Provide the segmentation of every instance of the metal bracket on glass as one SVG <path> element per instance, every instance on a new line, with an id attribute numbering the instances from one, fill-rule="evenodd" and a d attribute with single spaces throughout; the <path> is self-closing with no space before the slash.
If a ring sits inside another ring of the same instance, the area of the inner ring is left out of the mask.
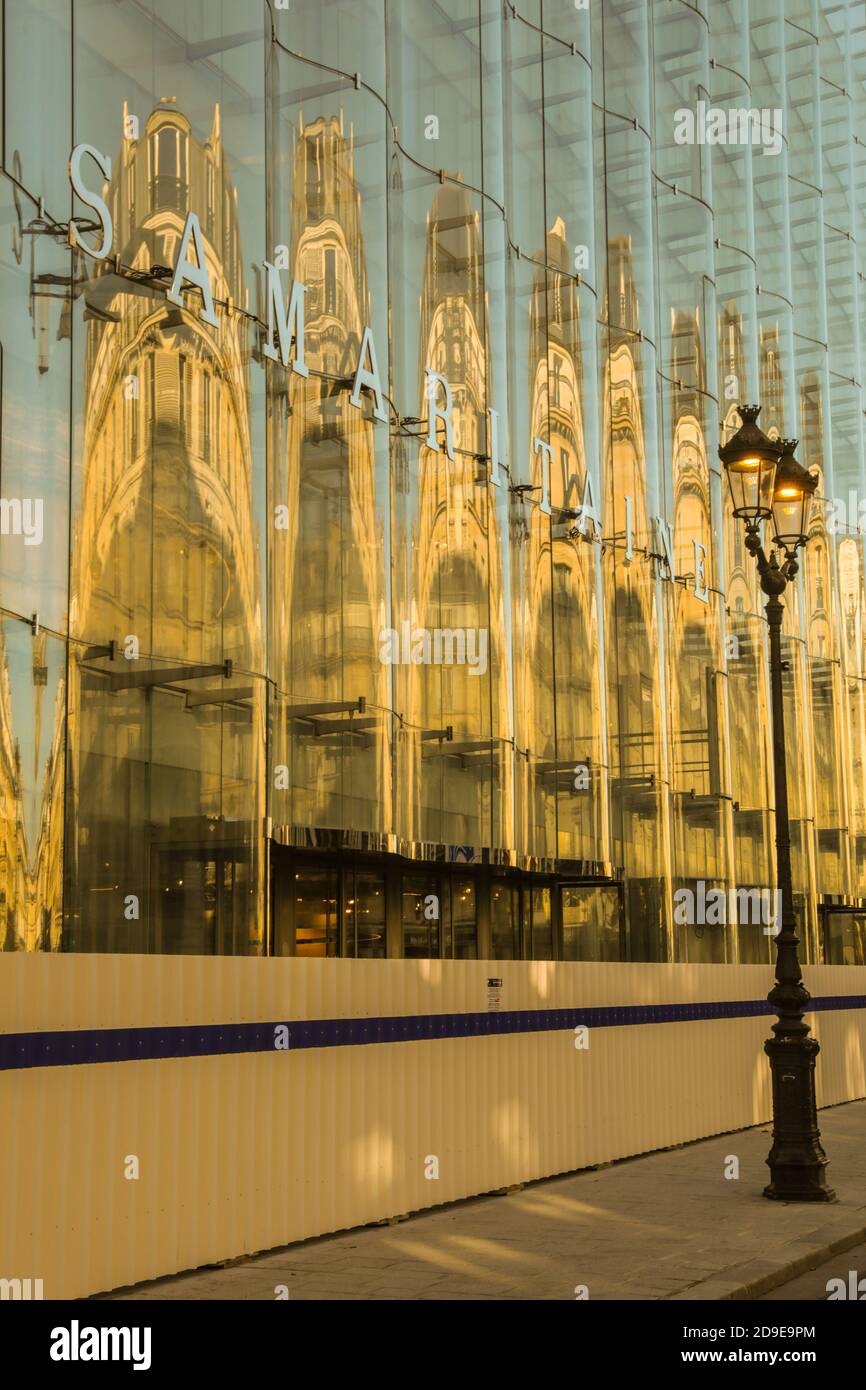
<path id="1" fill-rule="evenodd" d="M 229 659 L 223 663 L 199 667 L 186 665 L 168 668 L 114 673 L 109 673 L 110 690 L 114 692 L 125 689 L 140 688 L 173 685 L 178 682 L 212 676 L 222 675 L 224 679 L 231 679 L 233 661 Z"/>
<path id="2" fill-rule="evenodd" d="M 672 789 L 672 796 L 681 800 L 683 813 L 692 824 L 715 825 L 720 809 L 720 801 L 731 799 L 719 793 L 697 793 L 694 788 L 687 790 L 678 790 Z"/>
<path id="3" fill-rule="evenodd" d="M 328 375 L 323 375 L 318 378 L 323 386 L 322 396 L 329 399 L 336 397 L 343 391 L 351 388 L 354 383 L 354 377 L 350 375 L 337 377 L 333 377 Z"/>
<path id="4" fill-rule="evenodd" d="M 462 756 L 495 751 L 500 740 L 495 738 L 481 740 L 453 743 L 448 752 L 453 755 Z"/>
<path id="5" fill-rule="evenodd" d="M 358 737 L 365 746 L 368 741 L 366 732 L 379 727 L 378 717 L 358 719 L 354 715 L 365 714 L 367 698 L 362 696 L 353 701 L 331 702 L 321 702 L 285 707 L 285 712 L 289 718 L 304 725 L 298 732 L 319 739 L 337 735 L 341 737 L 347 735 Z M 319 718 L 319 716 L 341 715 L 348 715 L 348 718 Z"/>
<path id="6" fill-rule="evenodd" d="M 432 749 L 427 753 L 426 757 L 454 757 L 459 759 L 463 767 L 471 765 L 465 759 L 474 759 L 480 755 L 490 754 L 498 750 L 498 744 L 511 741 L 491 738 L 487 739 L 459 743 L 451 741 L 445 747 L 444 740 L 437 749 Z"/>
<path id="7" fill-rule="evenodd" d="M 492 462 L 489 454 L 483 453 L 477 453 L 471 456 L 476 463 L 477 469 L 474 478 L 474 482 L 478 485 L 486 485 L 490 480 L 490 473 L 488 465 Z"/>
<path id="8" fill-rule="evenodd" d="M 350 716 L 348 719 L 326 720 L 312 720 L 312 733 L 317 738 L 327 737 L 336 734 L 360 734 L 378 727 L 380 721 L 375 717 L 369 717 L 361 719 L 355 719 Z"/>
<path id="9" fill-rule="evenodd" d="M 641 818 L 654 818 L 657 807 L 657 779 L 654 773 L 643 775 L 629 775 L 611 778 L 612 791 L 620 796 L 624 805 Z"/>
<path id="10" fill-rule="evenodd" d="M 156 326 L 162 333 L 168 330 L 184 328 L 191 326 L 192 320 L 187 311 L 177 305 L 168 308 Z"/>
<path id="11" fill-rule="evenodd" d="M 584 767 L 591 776 L 592 772 L 592 760 L 586 757 L 580 757 L 576 755 L 574 758 L 535 763 L 534 771 L 537 777 L 545 780 L 550 779 L 555 782 L 561 778 L 573 779 L 576 766 Z"/>
<path id="12" fill-rule="evenodd" d="M 550 537 L 554 540 L 567 540 L 574 539 L 581 534 L 576 524 L 581 515 L 580 510 L 572 508 L 560 508 L 554 510 L 552 519 L 553 523 Z"/>
<path id="13" fill-rule="evenodd" d="M 201 691 L 187 691 L 186 696 L 185 707 L 189 709 L 201 706 L 209 705 L 232 704 L 252 699 L 254 692 L 254 687 L 241 687 L 231 690 L 212 689 Z"/>
<path id="14" fill-rule="evenodd" d="M 427 428 L 428 421 L 420 417 L 402 416 L 398 416 L 394 432 L 401 433 L 410 438 L 420 439 L 424 438 L 423 430 Z M 421 426 L 423 431 L 419 432 L 412 429 L 407 429 L 406 426 Z"/>
<path id="15" fill-rule="evenodd" d="M 85 648 L 81 658 L 82 661 L 88 661 L 102 658 L 106 658 L 110 661 L 116 660 L 117 656 L 117 642 L 113 638 L 109 643 L 102 645 L 92 645 Z"/>
<path id="16" fill-rule="evenodd" d="M 349 713 L 356 712 L 362 714 L 366 711 L 366 698 L 362 696 L 352 701 L 322 702 L 283 706 L 283 712 L 288 718 L 305 719 L 310 719 L 317 715 L 328 714 Z"/>
<path id="17" fill-rule="evenodd" d="M 453 742 L 453 726 L 449 725 L 439 729 L 422 730 L 419 736 L 421 742 L 436 741 L 442 741 Z"/>

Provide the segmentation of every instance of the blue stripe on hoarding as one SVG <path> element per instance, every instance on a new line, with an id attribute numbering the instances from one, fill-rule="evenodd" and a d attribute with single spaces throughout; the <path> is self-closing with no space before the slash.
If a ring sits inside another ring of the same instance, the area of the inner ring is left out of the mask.
<path id="1" fill-rule="evenodd" d="M 768 1001 L 736 1000 L 731 1001 L 609 1006 L 563 1009 L 434 1014 L 256 1023 L 51 1031 L 0 1034 L 0 1070 L 274 1051 L 276 1029 L 285 1025 L 289 1031 L 289 1050 L 406 1042 L 422 1040 L 572 1029 L 580 1025 L 599 1028 L 772 1015 Z M 821 996 L 810 1001 L 809 1012 L 866 1008 L 866 995 Z"/>

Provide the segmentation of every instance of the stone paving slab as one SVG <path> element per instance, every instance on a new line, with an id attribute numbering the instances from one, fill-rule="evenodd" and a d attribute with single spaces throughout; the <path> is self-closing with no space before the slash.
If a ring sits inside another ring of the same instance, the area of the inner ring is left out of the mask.
<path id="1" fill-rule="evenodd" d="M 762 1197 L 771 1137 L 766 1125 L 608 1166 L 533 1183 L 508 1194 L 473 1199 L 421 1213 L 392 1225 L 373 1226 L 300 1243 L 224 1267 L 199 1270 L 106 1295 L 115 1299 L 275 1299 L 277 1285 L 287 1285 L 291 1300 L 394 1299 L 575 1299 L 575 1286 L 586 1286 L 590 1299 L 753 1299 L 866 1239 L 866 1100 L 821 1111 L 822 1140 L 830 1162 L 829 1179 L 840 1201 L 826 1205 L 769 1202 Z M 728 1155 L 739 1158 L 739 1179 L 725 1178 Z"/>

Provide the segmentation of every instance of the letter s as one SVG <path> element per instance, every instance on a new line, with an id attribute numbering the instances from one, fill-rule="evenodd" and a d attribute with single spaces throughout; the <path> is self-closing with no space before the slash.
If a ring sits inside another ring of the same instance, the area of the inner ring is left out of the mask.
<path id="1" fill-rule="evenodd" d="M 82 158 L 86 154 L 91 156 L 108 181 L 111 177 L 111 160 L 89 144 L 83 143 L 76 146 L 71 153 L 69 160 L 68 173 L 74 191 L 82 202 L 96 212 L 102 224 L 103 241 L 92 250 L 81 238 L 74 220 L 69 220 L 68 231 L 70 244 L 97 259 L 105 258 L 109 253 L 113 239 L 113 223 L 109 209 L 101 197 L 87 189 L 83 181 L 81 169 Z"/>

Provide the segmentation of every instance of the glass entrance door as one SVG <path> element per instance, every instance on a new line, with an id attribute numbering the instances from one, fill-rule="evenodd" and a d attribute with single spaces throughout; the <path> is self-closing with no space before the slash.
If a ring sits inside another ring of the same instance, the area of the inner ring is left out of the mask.
<path id="1" fill-rule="evenodd" d="M 159 890 L 154 896 L 155 935 L 153 949 L 164 954 L 226 955 L 246 954 L 250 949 L 248 916 L 250 891 L 249 858 L 246 849 L 223 844 L 212 846 L 189 845 L 175 848 L 154 847 L 154 880 Z"/>
<path id="2" fill-rule="evenodd" d="M 618 884 L 566 883 L 561 886 L 562 956 L 563 960 L 618 961 L 624 958 L 622 946 L 622 895 Z"/>
<path id="3" fill-rule="evenodd" d="M 823 912 L 823 927 L 824 961 L 829 964 L 862 965 L 866 964 L 866 912 L 862 911 L 826 908 Z"/>

